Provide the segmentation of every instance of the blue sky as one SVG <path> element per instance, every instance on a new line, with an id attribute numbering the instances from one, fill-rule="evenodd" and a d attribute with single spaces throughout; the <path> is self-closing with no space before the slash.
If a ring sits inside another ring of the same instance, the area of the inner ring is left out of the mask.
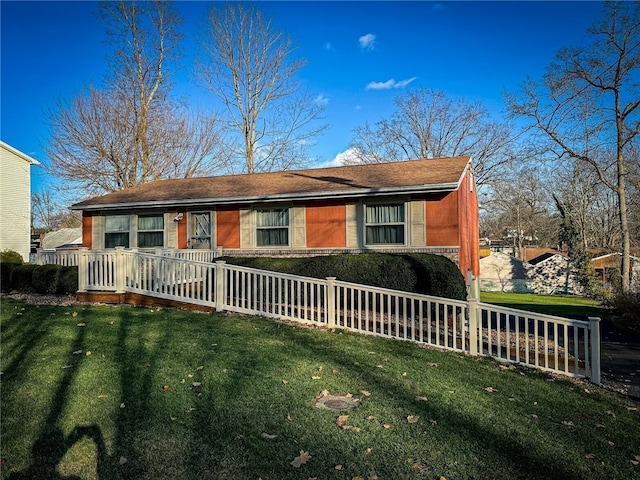
<path id="1" fill-rule="evenodd" d="M 354 127 L 388 117 L 393 108 L 393 99 L 411 89 L 425 87 L 445 91 L 449 96 L 482 102 L 499 118 L 502 114 L 504 91 L 515 92 L 527 77 L 539 78 L 557 50 L 564 46 L 577 45 L 587 41 L 586 28 L 602 15 L 602 2 L 491 2 L 477 1 L 405 2 L 359 1 L 351 2 L 269 1 L 258 4 L 278 26 L 289 33 L 299 47 L 297 54 L 309 61 L 299 76 L 305 87 L 326 104 L 326 122 L 332 127 L 319 141 L 313 154 L 320 159 L 316 165 L 329 163 L 348 149 Z M 47 111 L 58 98 L 70 99 L 91 84 L 99 86 L 106 71 L 106 53 L 103 29 L 96 16 L 97 6 L 94 2 L 23 1 L 15 2 L 2 0 L 0 4 L 1 24 L 1 98 L 0 139 L 42 162 L 47 162 L 42 146 L 48 140 Z M 175 93 L 194 105 L 215 108 L 215 98 L 191 80 L 191 58 L 187 55 L 183 69 L 175 77 Z M 198 1 L 178 1 L 178 9 L 185 18 L 186 50 L 190 51 L 195 41 L 193 34 L 200 26 L 210 4 Z M 33 191 L 43 191 L 51 182 L 40 167 L 33 168 Z"/>

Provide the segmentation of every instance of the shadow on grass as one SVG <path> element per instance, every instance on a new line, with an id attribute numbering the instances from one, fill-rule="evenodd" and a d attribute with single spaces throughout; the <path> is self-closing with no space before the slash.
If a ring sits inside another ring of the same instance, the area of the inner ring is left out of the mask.
<path id="1" fill-rule="evenodd" d="M 69 364 L 64 367 L 64 371 L 57 388 L 50 403 L 51 407 L 38 436 L 34 442 L 31 450 L 32 456 L 32 465 L 22 472 L 15 472 L 9 476 L 9 480 L 28 479 L 80 479 L 80 477 L 61 475 L 56 469 L 66 454 L 74 445 L 85 437 L 92 439 L 96 445 L 98 460 L 98 472 L 103 464 L 110 460 L 100 430 L 97 426 L 76 426 L 66 437 L 58 423 L 68 401 L 69 389 L 73 381 L 79 366 L 78 356 L 74 356 L 73 352 L 85 348 L 86 328 L 78 328 L 77 333 L 70 347 L 68 354 Z M 23 347 L 8 369 L 9 373 L 13 373 L 16 362 L 20 364 L 26 357 L 28 353 L 28 346 L 34 348 L 38 346 L 38 340 L 46 334 L 47 329 L 43 324 L 37 329 L 35 325 L 30 328 L 30 333 L 23 340 Z"/>

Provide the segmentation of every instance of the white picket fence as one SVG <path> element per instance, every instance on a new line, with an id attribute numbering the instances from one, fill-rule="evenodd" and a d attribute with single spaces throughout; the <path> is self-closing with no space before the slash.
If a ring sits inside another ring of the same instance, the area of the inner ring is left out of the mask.
<path id="1" fill-rule="evenodd" d="M 600 345 L 599 318 L 592 318 L 585 322 L 480 303 L 476 279 L 469 288 L 469 300 L 462 301 L 342 282 L 334 278 L 319 279 L 278 273 L 227 264 L 222 261 L 197 261 L 182 258 L 178 255 L 166 255 L 119 249 L 96 251 L 78 250 L 79 292 L 95 291 L 124 293 L 129 292 L 170 300 L 212 307 L 219 311 L 229 311 L 308 323 L 331 328 L 341 328 L 360 333 L 403 340 L 469 354 L 490 356 L 502 361 L 522 364 L 569 376 L 590 378 L 593 383 L 600 383 Z"/>

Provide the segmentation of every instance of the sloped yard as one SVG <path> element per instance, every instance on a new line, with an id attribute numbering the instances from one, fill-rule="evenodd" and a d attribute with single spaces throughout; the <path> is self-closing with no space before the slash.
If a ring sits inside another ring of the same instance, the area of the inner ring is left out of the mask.
<path id="1" fill-rule="evenodd" d="M 335 331 L 296 327 L 250 317 L 143 308 L 72 305 L 63 307 L 30 305 L 3 297 L 1 366 L 2 478 L 165 479 L 328 479 L 379 478 L 520 479 L 543 478 L 588 479 L 640 477 L 640 416 L 635 405 L 590 384 L 569 381 L 476 358 L 431 350 L 407 343 Z M 343 412 L 314 406 L 317 398 L 329 394 L 356 399 L 357 408 Z"/>

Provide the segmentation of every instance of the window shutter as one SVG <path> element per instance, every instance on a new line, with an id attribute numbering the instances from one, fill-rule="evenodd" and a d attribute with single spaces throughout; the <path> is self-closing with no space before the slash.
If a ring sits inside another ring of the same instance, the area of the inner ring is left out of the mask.
<path id="1" fill-rule="evenodd" d="M 305 207 L 292 207 L 290 211 L 292 219 L 293 237 L 292 248 L 306 248 L 306 212 Z"/>
<path id="2" fill-rule="evenodd" d="M 357 204 L 346 204 L 346 248 L 359 248 L 359 243 L 358 239 L 359 237 L 358 231 L 357 210 Z"/>
<path id="3" fill-rule="evenodd" d="M 410 202 L 410 241 L 412 247 L 423 247 L 426 245 L 425 218 L 425 202 L 422 200 Z"/>
<path id="4" fill-rule="evenodd" d="M 254 232 L 255 230 L 255 216 L 252 210 L 246 209 L 240 209 L 240 249 L 254 248 L 255 238 Z"/>
<path id="5" fill-rule="evenodd" d="M 92 248 L 96 250 L 100 250 L 104 249 L 105 223 L 105 216 L 94 216 L 92 222 Z"/>

